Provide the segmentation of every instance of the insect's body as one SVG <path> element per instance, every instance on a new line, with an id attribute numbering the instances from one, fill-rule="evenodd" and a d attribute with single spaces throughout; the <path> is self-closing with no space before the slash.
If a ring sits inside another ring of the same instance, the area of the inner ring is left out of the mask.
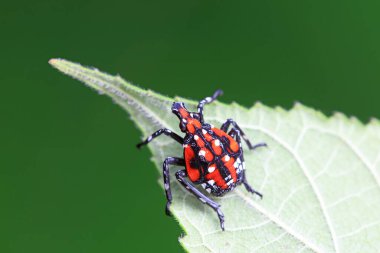
<path id="1" fill-rule="evenodd" d="M 245 176 L 243 151 L 241 143 L 241 137 L 251 150 L 261 146 L 266 146 L 266 143 L 260 143 L 253 146 L 235 121 L 228 119 L 219 129 L 203 121 L 203 106 L 215 100 L 222 93 L 219 89 L 212 97 L 208 97 L 200 101 L 198 108 L 198 112 L 189 112 L 181 102 L 173 102 L 172 111 L 179 118 L 181 131 L 185 133 L 185 137 L 183 138 L 168 129 L 160 129 L 147 138 L 144 142 L 137 145 L 139 147 L 148 143 L 153 139 L 162 134 L 167 135 L 183 145 L 183 158 L 170 157 L 166 158 L 163 164 L 163 170 L 164 186 L 167 198 L 166 213 L 170 215 L 169 209 L 172 199 L 170 187 L 169 172 L 169 164 L 184 166 L 186 170 L 181 170 L 177 171 L 176 176 L 177 180 L 190 192 L 216 211 L 219 217 L 221 226 L 224 231 L 224 216 L 220 209 L 220 205 L 209 198 L 200 191 L 193 185 L 201 184 L 205 191 L 215 196 L 221 196 L 235 188 L 238 184 L 243 184 L 248 191 L 256 194 L 262 197 L 260 193 L 254 190 L 248 183 Z M 233 126 L 228 132 L 228 127 Z"/>
<path id="2" fill-rule="evenodd" d="M 188 133 L 187 134 L 184 139 L 184 159 L 185 159 L 187 175 L 192 182 L 196 184 L 201 184 L 206 191 L 216 196 L 221 196 L 225 193 L 234 189 L 236 185 L 242 181 L 242 177 L 243 165 L 241 159 L 242 151 L 238 143 L 233 138 L 223 131 L 205 123 L 201 128 L 197 129 L 194 134 Z"/>

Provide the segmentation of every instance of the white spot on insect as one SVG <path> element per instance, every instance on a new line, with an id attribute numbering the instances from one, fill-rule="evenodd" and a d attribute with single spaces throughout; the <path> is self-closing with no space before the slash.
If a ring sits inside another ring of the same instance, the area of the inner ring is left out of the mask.
<path id="1" fill-rule="evenodd" d="M 212 167 L 208 167 L 208 172 L 211 173 L 215 170 L 215 167 L 211 166 Z"/>
<path id="2" fill-rule="evenodd" d="M 230 160 L 230 156 L 226 155 L 225 154 L 224 159 L 225 161 L 229 161 Z"/>
<path id="3" fill-rule="evenodd" d="M 206 153 L 205 150 L 200 150 L 198 154 L 200 156 L 205 156 Z"/>
<path id="4" fill-rule="evenodd" d="M 204 188 L 206 188 L 206 183 L 202 183 L 201 186 Z"/>
<path id="5" fill-rule="evenodd" d="M 232 179 L 228 182 L 227 183 L 228 186 L 232 184 L 233 183 L 233 179 Z"/>
<path id="6" fill-rule="evenodd" d="M 225 180 L 226 181 L 230 179 L 231 177 L 231 175 L 230 175 L 226 177 Z"/>
<path id="7" fill-rule="evenodd" d="M 198 140 L 199 138 L 199 136 L 198 135 L 194 135 L 194 140 Z"/>
<path id="8" fill-rule="evenodd" d="M 187 148 L 188 146 L 188 144 L 183 144 L 183 148 Z"/>
<path id="9" fill-rule="evenodd" d="M 214 125 L 210 124 L 210 127 L 213 128 L 214 128 Z"/>
<path id="10" fill-rule="evenodd" d="M 211 193 L 211 189 L 209 188 L 208 188 L 205 190 L 209 193 Z"/>
<path id="11" fill-rule="evenodd" d="M 235 169 L 236 168 L 239 168 L 241 165 L 241 161 L 239 157 L 234 164 Z"/>
<path id="12" fill-rule="evenodd" d="M 202 132 L 204 135 L 208 133 L 207 132 L 205 129 L 202 129 Z"/>
<path id="13" fill-rule="evenodd" d="M 220 146 L 220 142 L 217 138 L 214 143 L 216 147 L 217 146 Z"/>
<path id="14" fill-rule="evenodd" d="M 214 185 L 215 181 L 214 180 L 210 180 L 206 182 L 210 185 Z"/>
<path id="15" fill-rule="evenodd" d="M 173 132 L 172 131 L 168 129 L 169 130 L 165 130 L 169 133 Z"/>
<path id="16" fill-rule="evenodd" d="M 212 97 L 208 97 L 204 99 L 207 101 L 205 102 L 209 102 L 207 103 L 211 102 L 212 99 L 210 98 Z"/>
<path id="17" fill-rule="evenodd" d="M 167 183 L 164 184 L 165 190 L 168 190 L 169 188 L 169 184 Z"/>
<path id="18" fill-rule="evenodd" d="M 190 113 L 190 117 L 194 118 L 192 117 L 194 116 L 193 113 Z"/>
<path id="19" fill-rule="evenodd" d="M 152 140 L 152 136 L 149 136 L 147 140 L 148 142 Z"/>
<path id="20" fill-rule="evenodd" d="M 182 119 L 182 122 L 187 123 L 187 120 L 186 119 Z"/>

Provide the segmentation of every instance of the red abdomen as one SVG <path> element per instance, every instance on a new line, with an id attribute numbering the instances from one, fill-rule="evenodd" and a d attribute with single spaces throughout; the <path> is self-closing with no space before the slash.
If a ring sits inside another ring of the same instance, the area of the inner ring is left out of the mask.
<path id="1" fill-rule="evenodd" d="M 241 150 L 239 144 L 230 135 L 219 129 L 206 126 L 204 128 L 198 129 L 195 133 L 188 136 L 186 145 L 184 143 L 184 157 L 186 165 L 186 169 L 189 179 L 195 183 L 202 183 L 202 185 L 207 191 L 219 196 L 228 191 L 234 188 L 237 183 L 239 183 L 241 169 Z"/>

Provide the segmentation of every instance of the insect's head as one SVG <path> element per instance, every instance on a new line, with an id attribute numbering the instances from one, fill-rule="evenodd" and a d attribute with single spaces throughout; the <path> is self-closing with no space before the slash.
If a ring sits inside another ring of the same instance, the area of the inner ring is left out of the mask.
<path id="1" fill-rule="evenodd" d="M 194 133 L 197 128 L 201 128 L 201 124 L 199 120 L 199 114 L 194 112 L 189 112 L 186 108 L 183 102 L 174 102 L 172 106 L 172 112 L 179 118 L 180 122 L 179 126 L 182 132 L 187 132 Z"/>

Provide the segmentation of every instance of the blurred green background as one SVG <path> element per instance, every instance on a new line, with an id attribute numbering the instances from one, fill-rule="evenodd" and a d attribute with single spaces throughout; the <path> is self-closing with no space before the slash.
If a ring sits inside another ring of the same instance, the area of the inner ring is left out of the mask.
<path id="1" fill-rule="evenodd" d="M 71 252 L 183 252 L 177 240 L 182 231 L 176 221 L 164 215 L 165 196 L 157 181 L 159 174 L 150 161 L 150 152 L 146 149 L 139 151 L 134 146 L 142 137 L 125 112 L 105 97 L 101 96 L 52 68 L 47 63 L 49 58 L 60 57 L 92 66 L 113 74 L 117 73 L 136 84 L 170 96 L 179 95 L 199 100 L 220 87 L 226 92 L 221 101 L 228 102 L 236 101 L 245 106 L 251 106 L 257 99 L 270 106 L 279 105 L 289 109 L 296 100 L 329 114 L 338 111 L 357 116 L 366 123 L 370 117 L 380 117 L 380 72 L 380 1 L 278 1 L 196 1 L 130 1 L 71 0 L 61 1 L 44 0 L 30 1 L 22 0 L 2 2 L 0 8 L 0 83 L 1 87 L 0 110 L 1 115 L 0 134 L 1 149 L 0 168 L 0 252 Z"/>

